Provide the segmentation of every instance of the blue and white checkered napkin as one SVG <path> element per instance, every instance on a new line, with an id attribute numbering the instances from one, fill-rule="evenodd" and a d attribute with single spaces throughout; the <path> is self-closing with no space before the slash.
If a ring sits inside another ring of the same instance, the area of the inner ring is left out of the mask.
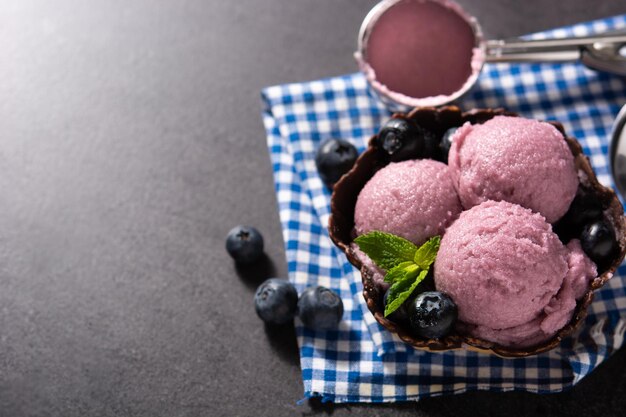
<path id="1" fill-rule="evenodd" d="M 381 102 L 370 92 L 362 75 L 358 73 L 328 79 L 266 88 L 262 94 L 265 105 L 263 118 L 267 133 L 288 263 L 289 277 L 300 292 L 307 286 L 323 285 L 337 291 L 343 299 L 345 314 L 337 331 L 315 332 L 296 323 L 305 396 L 338 402 L 383 402 L 413 400 L 425 397 L 480 389 L 498 391 L 521 390 L 542 393 L 560 391 L 577 383 L 623 343 L 626 311 L 626 267 L 622 266 L 612 280 L 596 294 L 582 330 L 550 352 L 527 358 L 511 360 L 470 352 L 427 353 L 410 348 L 374 320 L 363 299 L 360 274 L 331 242 L 327 232 L 330 192 L 325 188 L 316 171 L 314 156 L 318 144 L 328 138 L 348 139 L 362 152 L 366 142 L 391 115 Z M 504 107 L 530 118 L 560 120 L 570 135 L 579 139 L 602 183 L 611 185 L 607 156 L 608 140 L 612 123 L 621 106 L 626 103 L 626 79 L 589 70 L 577 63 L 560 64 L 487 64 L 476 86 L 459 104 L 466 109 L 477 107 Z M 587 34 L 626 26 L 626 15 L 533 35 L 537 38 Z"/>

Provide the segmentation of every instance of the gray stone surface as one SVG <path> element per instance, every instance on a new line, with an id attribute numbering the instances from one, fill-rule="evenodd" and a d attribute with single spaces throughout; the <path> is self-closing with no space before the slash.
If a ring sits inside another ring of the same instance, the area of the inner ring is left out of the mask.
<path id="1" fill-rule="evenodd" d="M 626 400 L 626 353 L 623 349 L 571 392 L 555 395 L 473 393 L 403 405 L 363 406 L 295 405 L 303 395 L 294 332 L 268 333 L 254 314 L 251 301 L 256 284 L 269 275 L 285 276 L 286 268 L 260 109 L 259 90 L 266 85 L 320 78 L 356 70 L 351 54 L 360 22 L 374 0 L 240 0 L 236 1 L 166 0 L 5 0 L 0 3 L 0 373 L 0 417 L 43 416 L 166 416 L 401 415 L 441 416 L 524 415 L 622 415 Z M 626 13 L 626 1 L 498 1 L 461 0 L 462 5 L 479 17 L 488 36 L 509 36 L 619 13 Z M 241 222 L 257 226 L 266 237 L 267 262 L 248 271 L 237 270 L 224 253 L 224 238 L 229 228 Z"/>

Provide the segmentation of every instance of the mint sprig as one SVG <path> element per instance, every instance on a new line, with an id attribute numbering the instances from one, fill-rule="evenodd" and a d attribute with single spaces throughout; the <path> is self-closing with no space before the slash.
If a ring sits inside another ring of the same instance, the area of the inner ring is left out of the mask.
<path id="1" fill-rule="evenodd" d="M 369 256 L 375 264 L 386 271 L 384 280 L 391 284 L 384 314 L 385 318 L 401 306 L 409 297 L 417 287 L 426 277 L 431 266 L 434 262 L 440 245 L 441 237 L 436 235 L 419 247 L 404 238 L 389 233 L 374 231 L 358 237 L 354 240 L 361 250 Z"/>
<path id="2" fill-rule="evenodd" d="M 391 284 L 404 277 L 408 273 L 419 272 L 419 267 L 416 266 L 414 262 L 408 261 L 406 262 L 402 262 L 386 272 L 384 279 L 384 281 Z"/>

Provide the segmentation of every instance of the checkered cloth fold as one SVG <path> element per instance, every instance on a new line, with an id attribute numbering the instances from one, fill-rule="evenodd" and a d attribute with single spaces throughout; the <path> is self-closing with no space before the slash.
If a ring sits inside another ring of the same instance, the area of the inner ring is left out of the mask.
<path id="1" fill-rule="evenodd" d="M 597 292 L 582 329 L 551 352 L 516 360 L 463 351 L 431 353 L 413 350 L 376 322 L 363 300 L 360 274 L 331 242 L 327 230 L 330 194 L 318 176 L 314 161 L 315 150 L 320 142 L 328 138 L 346 138 L 362 152 L 367 141 L 391 114 L 371 91 L 360 73 L 322 80 L 269 87 L 261 92 L 265 107 L 263 112 L 288 263 L 289 277 L 300 292 L 308 286 L 322 285 L 335 290 L 342 298 L 346 310 L 338 330 L 316 332 L 296 323 L 305 396 L 338 402 L 384 402 L 414 400 L 425 397 L 480 389 L 498 391 L 520 390 L 543 393 L 561 391 L 579 382 L 623 343 L 626 311 L 626 266 L 622 266 L 606 286 Z M 563 123 L 568 133 L 579 139 L 602 184 L 611 185 L 607 155 L 610 130 L 614 119 L 626 99 L 626 78 L 592 71 L 577 63 L 559 64 L 486 64 L 476 86 L 458 103 L 463 108 L 503 107 L 529 118 L 558 120 Z M 589 34 L 626 26 L 625 15 L 534 35 L 530 38 L 542 38 Z"/>

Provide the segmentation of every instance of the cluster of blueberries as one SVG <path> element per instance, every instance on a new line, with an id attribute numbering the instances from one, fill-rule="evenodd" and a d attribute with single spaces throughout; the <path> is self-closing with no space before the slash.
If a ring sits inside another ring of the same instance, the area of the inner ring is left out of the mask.
<path id="1" fill-rule="evenodd" d="M 448 161 L 448 156 L 452 143 L 453 134 L 458 130 L 458 127 L 453 127 L 447 130 L 441 138 L 433 132 L 423 128 L 417 124 L 410 120 L 402 118 L 392 118 L 381 129 L 377 137 L 379 147 L 383 149 L 391 162 L 397 162 L 415 158 L 436 160 L 445 163 Z"/>
<path id="2" fill-rule="evenodd" d="M 451 137 L 458 128 L 454 127 L 445 132 L 441 140 L 436 134 L 421 127 L 409 120 L 401 118 L 391 118 L 382 128 L 377 137 L 380 148 L 386 152 L 391 162 L 395 162 L 419 157 L 435 159 L 447 163 L 448 154 L 451 146 Z M 351 143 L 340 139 L 328 139 L 319 146 L 315 159 L 317 169 L 321 178 L 327 187 L 331 188 L 341 177 L 351 169 L 358 157 L 358 151 Z"/>
<path id="3" fill-rule="evenodd" d="M 342 318 L 344 309 L 341 298 L 330 289 L 321 286 L 306 288 L 299 297 L 296 289 L 287 279 L 271 278 L 261 284 L 256 291 L 254 299 L 255 309 L 259 317 L 266 323 L 270 325 L 281 325 L 289 323 L 298 315 L 305 326 L 317 330 L 329 330 L 337 327 Z M 256 228 L 248 226 L 237 226 L 228 233 L 226 241 L 226 250 L 238 264 L 252 264 L 263 256 L 264 241 L 262 235 Z"/>
<path id="4" fill-rule="evenodd" d="M 583 250 L 598 267 L 599 272 L 603 271 L 609 266 L 619 248 L 614 229 L 604 215 L 604 211 L 608 209 L 606 203 L 580 188 L 568 211 L 554 226 L 554 230 L 564 244 L 573 238 L 579 239 Z"/>

